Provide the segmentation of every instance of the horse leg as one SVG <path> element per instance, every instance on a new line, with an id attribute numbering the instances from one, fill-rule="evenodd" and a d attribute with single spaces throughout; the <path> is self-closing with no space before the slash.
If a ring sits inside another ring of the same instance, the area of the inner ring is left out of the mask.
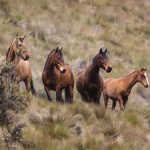
<path id="1" fill-rule="evenodd" d="M 119 95 L 118 100 L 120 106 L 120 110 L 124 110 L 123 100 L 121 96 L 120 97 Z"/>
<path id="2" fill-rule="evenodd" d="M 48 100 L 51 101 L 51 98 L 49 88 L 45 85 L 44 84 L 44 88 L 47 95 Z"/>
<path id="3" fill-rule="evenodd" d="M 37 94 L 34 87 L 33 81 L 32 78 L 30 84 L 31 82 L 31 89 L 32 95 L 37 96 Z"/>
<path id="4" fill-rule="evenodd" d="M 116 100 L 114 98 L 112 101 L 112 110 L 114 110 L 116 106 Z"/>
<path id="5" fill-rule="evenodd" d="M 90 102 L 90 98 L 87 91 L 83 90 L 79 92 L 83 101 L 86 102 Z"/>
<path id="6" fill-rule="evenodd" d="M 96 96 L 95 100 L 96 104 L 99 104 L 100 106 L 100 103 L 101 91 L 99 91 Z"/>
<path id="7" fill-rule="evenodd" d="M 30 80 L 29 79 L 25 79 L 24 81 L 26 88 L 27 92 L 30 92 L 31 88 Z"/>
<path id="8" fill-rule="evenodd" d="M 67 86 L 69 87 L 65 88 L 65 101 L 69 103 L 72 103 L 73 101 L 73 87 L 71 86 Z"/>
<path id="9" fill-rule="evenodd" d="M 56 88 L 56 100 L 62 103 L 64 102 L 63 98 L 62 97 L 62 90 L 58 85 Z"/>
<path id="10" fill-rule="evenodd" d="M 85 90 L 83 93 L 83 94 L 85 101 L 89 103 L 91 99 L 90 100 L 89 92 Z"/>
<path id="11" fill-rule="evenodd" d="M 107 95 L 102 95 L 104 96 L 104 100 L 105 108 L 107 109 L 108 102 L 109 98 Z"/>
<path id="12" fill-rule="evenodd" d="M 123 99 L 123 103 L 124 108 L 125 110 L 126 106 L 128 100 L 128 96 L 124 96 Z"/>

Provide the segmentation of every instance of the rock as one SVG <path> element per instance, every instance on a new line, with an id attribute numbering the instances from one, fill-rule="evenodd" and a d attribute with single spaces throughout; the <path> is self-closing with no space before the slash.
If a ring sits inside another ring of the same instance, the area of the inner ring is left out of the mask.
<path id="1" fill-rule="evenodd" d="M 72 133 L 78 135 L 83 136 L 84 132 L 84 127 L 83 129 L 82 125 L 77 122 L 73 124 L 72 124 L 68 127 L 70 127 Z"/>
<path id="2" fill-rule="evenodd" d="M 86 67 L 87 63 L 86 64 L 86 60 L 81 60 L 78 65 L 78 69 L 82 69 Z"/>

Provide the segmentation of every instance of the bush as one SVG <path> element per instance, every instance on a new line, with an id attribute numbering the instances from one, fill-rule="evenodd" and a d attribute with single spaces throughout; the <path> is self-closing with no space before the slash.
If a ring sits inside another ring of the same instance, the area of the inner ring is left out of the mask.
<path id="1" fill-rule="evenodd" d="M 15 67 L 13 64 L 5 63 L 1 66 L 0 77 L 0 122 L 2 130 L 2 131 L 4 131 L 4 127 L 7 132 L 7 137 L 4 132 L 3 133 L 8 150 L 9 148 L 13 142 L 22 143 L 23 139 L 22 138 L 22 129 L 25 125 L 21 123 L 22 124 L 15 125 L 15 123 L 14 119 L 18 112 L 19 112 L 25 109 L 26 105 L 26 100 L 25 96 L 21 95 L 19 91 L 19 87 L 15 79 Z"/>

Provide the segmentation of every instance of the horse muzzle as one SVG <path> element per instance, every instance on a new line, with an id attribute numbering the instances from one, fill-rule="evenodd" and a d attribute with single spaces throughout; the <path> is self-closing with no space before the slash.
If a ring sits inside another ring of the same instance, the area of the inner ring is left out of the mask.
<path id="1" fill-rule="evenodd" d="M 29 58 L 28 54 L 25 59 L 26 60 L 30 59 Z"/>
<path id="2" fill-rule="evenodd" d="M 109 73 L 112 71 L 112 67 L 107 67 L 106 72 Z"/>
<path id="3" fill-rule="evenodd" d="M 150 86 L 148 84 L 144 84 L 144 87 L 147 88 Z"/>

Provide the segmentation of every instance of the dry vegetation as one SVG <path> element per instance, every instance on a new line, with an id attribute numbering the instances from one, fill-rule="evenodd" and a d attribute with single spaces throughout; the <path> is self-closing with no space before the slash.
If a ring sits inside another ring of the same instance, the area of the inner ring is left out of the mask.
<path id="1" fill-rule="evenodd" d="M 16 34 L 28 34 L 27 44 L 31 52 L 31 57 L 30 61 L 33 69 L 33 76 L 36 89 L 40 98 L 31 98 L 31 103 L 27 111 L 24 115 L 27 126 L 24 130 L 23 136 L 34 144 L 32 147 L 23 147 L 26 149 L 48 149 L 66 149 L 91 150 L 104 149 L 121 150 L 140 149 L 148 150 L 150 146 L 150 111 L 149 104 L 144 101 L 149 101 L 150 95 L 149 89 L 143 89 L 142 85 L 137 85 L 130 96 L 127 110 L 124 112 L 108 110 L 106 113 L 101 100 L 101 107 L 90 104 L 82 103 L 79 95 L 75 89 L 74 99 L 75 103 L 72 105 L 61 105 L 54 102 L 48 104 L 41 79 L 41 75 L 47 55 L 51 49 L 57 46 L 64 47 L 65 61 L 71 65 L 76 79 L 78 68 L 81 63 L 86 60 L 88 65 L 101 46 L 109 48 L 109 56 L 112 61 L 113 71 L 109 75 L 102 70 L 103 78 L 112 77 L 120 77 L 140 67 L 146 66 L 149 70 L 150 58 L 149 60 L 150 53 L 149 49 L 150 45 L 150 8 L 150 1 L 140 0 L 64 0 L 12 0 L 0 0 L 0 61 L 5 54 L 9 44 Z M 55 94 L 53 93 L 53 99 L 55 99 Z M 148 70 L 148 76 L 150 77 L 149 72 Z M 0 145 L 4 146 L 2 142 Z"/>

